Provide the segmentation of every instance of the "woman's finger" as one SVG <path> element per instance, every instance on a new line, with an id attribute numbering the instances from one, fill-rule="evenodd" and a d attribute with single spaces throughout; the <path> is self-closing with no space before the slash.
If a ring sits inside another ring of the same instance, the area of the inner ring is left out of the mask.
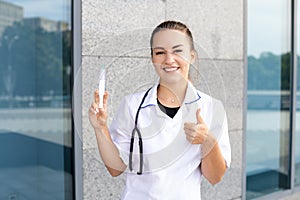
<path id="1" fill-rule="evenodd" d="M 197 127 L 198 129 L 202 130 L 206 130 L 207 129 L 206 125 L 202 124 L 198 124 Z"/>
<path id="2" fill-rule="evenodd" d="M 99 108 L 97 107 L 99 107 L 97 103 L 95 102 L 93 102 L 92 105 L 93 109 L 98 113 L 99 112 Z"/>
<path id="3" fill-rule="evenodd" d="M 108 93 L 106 90 L 103 97 L 103 107 L 106 111 L 107 109 L 107 105 Z"/>
<path id="4" fill-rule="evenodd" d="M 193 142 L 195 138 L 193 136 L 187 135 L 186 134 L 186 138 L 192 145 L 193 143 Z"/>
<path id="5" fill-rule="evenodd" d="M 189 130 L 185 130 L 185 134 L 191 137 L 194 137 L 196 133 L 194 133 L 196 132 L 191 130 L 187 129 Z"/>
<path id="6" fill-rule="evenodd" d="M 94 93 L 94 101 L 97 105 L 98 108 L 99 106 L 99 93 L 97 88 Z"/>
<path id="7" fill-rule="evenodd" d="M 196 124 L 194 123 L 184 123 L 184 129 L 188 129 L 194 131 L 196 130 Z"/>
<path id="8" fill-rule="evenodd" d="M 96 116 L 97 113 L 95 109 L 91 106 L 89 110 L 89 113 L 90 115 L 95 114 Z"/>

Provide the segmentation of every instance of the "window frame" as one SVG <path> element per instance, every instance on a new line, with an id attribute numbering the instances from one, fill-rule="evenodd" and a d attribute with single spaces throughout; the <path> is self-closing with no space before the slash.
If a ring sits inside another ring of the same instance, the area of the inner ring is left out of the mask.
<path id="1" fill-rule="evenodd" d="M 82 0 L 72 1 L 72 39 L 73 43 L 72 48 L 72 59 L 73 71 L 72 75 L 73 75 L 72 79 L 73 85 L 72 92 L 73 90 L 72 101 L 72 110 L 73 114 L 72 117 L 73 139 L 73 157 L 74 155 L 73 162 L 74 160 L 73 167 L 73 192 L 75 200 L 79 200 L 83 199 L 83 155 L 81 135 L 82 135 L 82 126 L 81 122 L 82 116 L 82 91 L 81 71 L 82 49 L 81 45 L 82 39 L 81 40 L 82 33 L 81 28 L 82 24 L 81 17 L 81 12 Z M 79 121 L 81 123 L 75 123 Z"/>

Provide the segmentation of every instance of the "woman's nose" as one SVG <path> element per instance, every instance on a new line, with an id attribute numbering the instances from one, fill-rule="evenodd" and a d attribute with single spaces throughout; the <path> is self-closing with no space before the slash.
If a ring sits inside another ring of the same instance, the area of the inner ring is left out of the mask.
<path id="1" fill-rule="evenodd" d="M 174 57 L 174 55 L 170 52 L 166 52 L 165 57 L 165 64 L 171 64 L 175 62 Z"/>

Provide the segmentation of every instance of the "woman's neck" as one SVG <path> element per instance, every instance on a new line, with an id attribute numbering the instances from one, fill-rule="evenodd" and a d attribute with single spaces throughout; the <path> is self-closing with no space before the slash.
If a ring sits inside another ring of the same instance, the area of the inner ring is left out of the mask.
<path id="1" fill-rule="evenodd" d="M 157 91 L 157 95 L 158 99 L 163 105 L 171 107 L 181 106 L 182 103 L 185 97 L 188 81 L 186 80 L 184 80 L 179 82 L 173 83 L 167 83 L 160 81 L 159 86 Z"/>

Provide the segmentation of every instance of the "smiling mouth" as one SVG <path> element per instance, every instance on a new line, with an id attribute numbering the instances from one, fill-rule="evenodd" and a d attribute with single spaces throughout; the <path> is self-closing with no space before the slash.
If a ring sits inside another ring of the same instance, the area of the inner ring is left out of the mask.
<path id="1" fill-rule="evenodd" d="M 173 72 L 178 70 L 180 68 L 178 67 L 165 67 L 162 69 L 166 72 Z"/>

